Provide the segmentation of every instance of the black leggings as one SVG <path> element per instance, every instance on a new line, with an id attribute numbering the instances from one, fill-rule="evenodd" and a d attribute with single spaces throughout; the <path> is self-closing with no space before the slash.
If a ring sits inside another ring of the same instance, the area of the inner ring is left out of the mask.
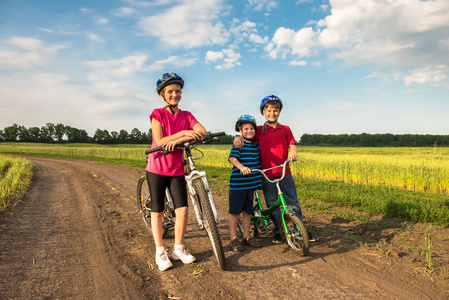
<path id="1" fill-rule="evenodd" d="M 183 175 L 176 177 L 167 176 L 146 172 L 146 176 L 149 187 L 150 195 L 152 200 L 151 203 L 151 212 L 163 212 L 164 208 L 165 191 L 168 187 L 173 200 L 173 204 L 175 209 L 188 206 L 187 195 L 186 183 L 185 179 Z"/>

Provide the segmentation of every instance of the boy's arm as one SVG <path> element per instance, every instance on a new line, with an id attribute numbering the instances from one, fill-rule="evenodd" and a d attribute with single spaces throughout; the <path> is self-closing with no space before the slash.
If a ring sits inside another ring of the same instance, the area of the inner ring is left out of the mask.
<path id="1" fill-rule="evenodd" d="M 244 143 L 243 139 L 239 136 L 236 136 L 234 139 L 233 145 L 238 148 L 243 148 L 244 144 Z"/>
<path id="2" fill-rule="evenodd" d="M 298 159 L 297 148 L 295 144 L 291 144 L 290 146 L 289 144 L 289 156 L 288 156 L 292 161 L 293 162 L 297 160 Z"/>
<path id="3" fill-rule="evenodd" d="M 243 175 L 247 175 L 251 173 L 251 169 L 241 164 L 236 157 L 230 157 L 229 160 L 230 163 L 234 166 L 240 170 Z"/>

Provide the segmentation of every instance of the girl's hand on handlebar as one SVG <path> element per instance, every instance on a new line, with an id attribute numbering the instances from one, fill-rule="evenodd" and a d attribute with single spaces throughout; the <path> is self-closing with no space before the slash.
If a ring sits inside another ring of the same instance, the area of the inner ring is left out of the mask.
<path id="1" fill-rule="evenodd" d="M 176 145 L 178 145 L 182 143 L 183 142 L 182 139 L 178 139 L 173 141 L 167 142 L 168 143 L 164 144 L 165 148 L 165 150 L 170 152 L 174 150 L 175 150 Z"/>
<path id="2" fill-rule="evenodd" d="M 203 137 L 203 134 L 201 132 L 193 130 L 185 130 L 184 133 L 185 137 L 188 137 L 190 141 L 192 138 L 193 140 L 197 140 Z"/>

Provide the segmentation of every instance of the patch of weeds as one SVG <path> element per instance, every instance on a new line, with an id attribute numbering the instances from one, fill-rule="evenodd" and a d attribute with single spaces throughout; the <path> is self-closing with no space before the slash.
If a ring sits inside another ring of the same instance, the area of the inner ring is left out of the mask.
<path id="1" fill-rule="evenodd" d="M 412 224 L 410 224 L 407 222 L 402 222 L 401 225 L 404 231 L 408 231 L 408 232 L 412 231 Z"/>
<path id="2" fill-rule="evenodd" d="M 202 276 L 200 275 L 204 272 L 203 268 L 202 263 L 198 262 L 194 262 L 189 265 L 191 272 L 188 273 L 189 276 L 193 276 L 195 277 Z"/>
<path id="3" fill-rule="evenodd" d="M 433 272 L 432 259 L 432 240 L 433 234 L 430 233 L 430 230 L 432 226 L 430 226 L 427 230 L 425 234 L 425 248 L 426 264 L 427 270 L 431 273 Z"/>
<path id="4" fill-rule="evenodd" d="M 147 264 L 148 264 L 149 269 L 152 270 L 158 267 L 157 266 L 157 265 L 155 260 L 148 260 Z"/>

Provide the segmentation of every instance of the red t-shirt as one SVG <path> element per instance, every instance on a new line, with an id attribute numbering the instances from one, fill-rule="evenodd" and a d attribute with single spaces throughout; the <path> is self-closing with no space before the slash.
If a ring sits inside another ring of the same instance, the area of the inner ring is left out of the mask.
<path id="1" fill-rule="evenodd" d="M 288 126 L 282 125 L 278 123 L 276 127 L 274 128 L 268 125 L 265 126 L 266 131 L 262 133 L 263 126 L 257 126 L 255 139 L 259 141 L 261 168 L 264 169 L 274 167 L 282 164 L 287 160 L 289 151 L 289 145 L 295 145 L 296 143 L 291 130 Z M 267 177 L 278 177 L 282 176 L 282 168 L 277 168 L 266 172 Z M 286 174 L 292 174 L 288 164 L 286 170 Z"/>

